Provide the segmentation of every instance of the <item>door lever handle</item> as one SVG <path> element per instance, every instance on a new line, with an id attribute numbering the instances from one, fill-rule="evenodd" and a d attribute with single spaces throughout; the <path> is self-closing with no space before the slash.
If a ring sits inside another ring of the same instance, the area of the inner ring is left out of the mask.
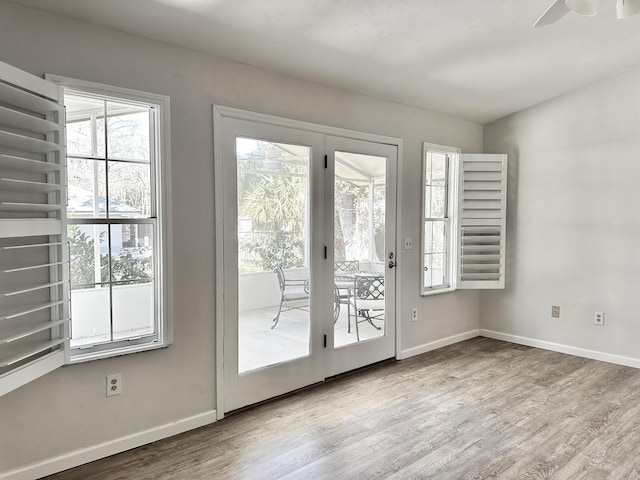
<path id="1" fill-rule="evenodd" d="M 397 263 L 392 260 L 390 260 L 388 264 L 389 268 L 393 268 L 397 266 Z"/>

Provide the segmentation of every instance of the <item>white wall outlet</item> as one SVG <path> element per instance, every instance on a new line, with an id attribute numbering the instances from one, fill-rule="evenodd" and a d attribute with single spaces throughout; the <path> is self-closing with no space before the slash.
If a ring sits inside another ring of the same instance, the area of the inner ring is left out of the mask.
<path id="1" fill-rule="evenodd" d="M 416 322 L 418 317 L 418 312 L 417 308 L 412 308 L 411 313 L 411 320 L 412 322 Z"/>
<path id="2" fill-rule="evenodd" d="M 108 397 L 122 394 L 122 375 L 118 373 L 119 374 L 114 374 L 106 376 L 106 396 Z"/>
<path id="3" fill-rule="evenodd" d="M 551 317 L 556 318 L 560 318 L 560 308 L 561 307 L 553 305 L 551 309 Z"/>
<path id="4" fill-rule="evenodd" d="M 412 238 L 406 236 L 404 244 L 404 249 L 407 250 L 411 250 L 413 245 L 412 240 Z"/>
<path id="5" fill-rule="evenodd" d="M 594 312 L 594 325 L 603 326 L 604 324 L 604 312 L 599 311 L 595 311 L 597 312 Z"/>

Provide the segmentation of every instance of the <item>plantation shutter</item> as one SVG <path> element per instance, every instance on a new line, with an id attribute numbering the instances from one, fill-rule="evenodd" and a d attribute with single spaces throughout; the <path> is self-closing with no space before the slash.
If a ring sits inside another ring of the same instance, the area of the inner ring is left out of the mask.
<path id="1" fill-rule="evenodd" d="M 60 87 L 4 63 L 0 62 L 0 396 L 5 394 L 63 365 L 69 341 L 69 285 L 68 252 L 65 223 L 66 215 L 63 94 Z"/>
<path id="2" fill-rule="evenodd" d="M 458 240 L 457 287 L 461 289 L 502 289 L 505 285 L 506 200 L 507 186 L 507 154 L 461 154 L 459 158 L 458 211 Z"/>

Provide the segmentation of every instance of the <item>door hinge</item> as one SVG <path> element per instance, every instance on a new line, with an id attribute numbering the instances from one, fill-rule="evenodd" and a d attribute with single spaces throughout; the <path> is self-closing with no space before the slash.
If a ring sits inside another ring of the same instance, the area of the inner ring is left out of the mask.
<path id="1" fill-rule="evenodd" d="M 327 348 L 327 335 L 324 335 L 323 344 L 324 344 L 324 348 Z"/>
<path id="2" fill-rule="evenodd" d="M 328 167 L 328 155 L 325 155 L 324 158 L 325 163 L 324 168 L 327 169 Z"/>
<path id="3" fill-rule="evenodd" d="M 324 248 L 324 259 L 327 259 L 328 252 L 327 247 L 326 245 Z"/>

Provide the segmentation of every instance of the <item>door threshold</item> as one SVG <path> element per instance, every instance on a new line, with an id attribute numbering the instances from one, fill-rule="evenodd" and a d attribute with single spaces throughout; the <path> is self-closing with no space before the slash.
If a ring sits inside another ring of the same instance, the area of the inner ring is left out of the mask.
<path id="1" fill-rule="evenodd" d="M 333 376 L 327 377 L 322 381 L 311 384 L 271 398 L 249 405 L 224 413 L 224 418 L 225 418 L 238 414 L 287 398 L 305 391 L 319 387 L 331 382 L 333 382 L 351 377 L 376 368 L 379 368 L 398 361 L 395 357 L 391 357 L 391 358 L 380 361 L 352 370 L 338 374 Z"/>

